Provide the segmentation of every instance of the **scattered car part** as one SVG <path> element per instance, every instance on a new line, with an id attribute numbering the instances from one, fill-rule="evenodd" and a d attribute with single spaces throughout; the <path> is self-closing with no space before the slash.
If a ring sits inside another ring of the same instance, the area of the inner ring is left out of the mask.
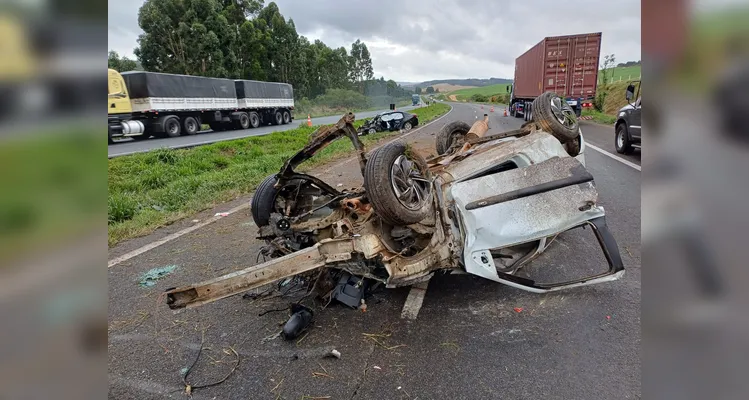
<path id="1" fill-rule="evenodd" d="M 295 303 L 291 305 L 291 316 L 284 326 L 281 332 L 281 336 L 286 340 L 292 340 L 298 337 L 303 332 L 304 332 L 312 321 L 314 313 L 310 308 L 300 304 Z"/>
<path id="2" fill-rule="evenodd" d="M 441 155 L 446 153 L 452 146 L 454 144 L 465 140 L 465 136 L 471 128 L 465 121 L 453 121 L 443 126 L 436 136 L 436 146 L 437 154 Z"/>
<path id="3" fill-rule="evenodd" d="M 347 306 L 354 309 L 360 306 L 362 300 L 367 287 L 367 281 L 362 278 L 357 278 L 346 272 L 344 272 L 341 276 L 337 285 L 332 295 L 333 298 Z"/>

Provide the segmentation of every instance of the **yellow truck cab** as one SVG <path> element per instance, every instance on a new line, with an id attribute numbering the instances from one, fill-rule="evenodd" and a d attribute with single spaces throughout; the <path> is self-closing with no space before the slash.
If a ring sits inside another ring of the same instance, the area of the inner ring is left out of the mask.
<path id="1" fill-rule="evenodd" d="M 112 69 L 108 69 L 108 115 L 112 116 L 113 115 L 130 114 L 133 112 L 125 83 L 121 75 L 116 71 Z"/>

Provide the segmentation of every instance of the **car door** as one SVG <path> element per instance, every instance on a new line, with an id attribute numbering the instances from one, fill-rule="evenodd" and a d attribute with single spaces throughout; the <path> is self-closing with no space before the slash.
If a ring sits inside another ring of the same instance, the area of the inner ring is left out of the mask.
<path id="1" fill-rule="evenodd" d="M 630 115 L 630 123 L 629 127 L 630 135 L 635 139 L 641 139 L 641 97 L 635 104 L 634 109 L 631 110 Z"/>
<path id="2" fill-rule="evenodd" d="M 391 113 L 386 113 L 381 115 L 380 120 L 380 126 L 383 131 L 386 131 L 391 129 L 392 119 Z"/>
<path id="3" fill-rule="evenodd" d="M 399 112 L 394 112 L 391 114 L 392 116 L 391 130 L 397 130 L 401 128 L 403 123 L 403 117 L 404 119 L 403 113 Z"/>

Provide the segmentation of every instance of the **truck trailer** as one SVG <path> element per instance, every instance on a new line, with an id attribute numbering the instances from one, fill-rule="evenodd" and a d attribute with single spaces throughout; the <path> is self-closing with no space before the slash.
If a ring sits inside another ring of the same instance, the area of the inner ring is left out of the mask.
<path id="1" fill-rule="evenodd" d="M 596 91 L 601 42 L 601 32 L 562 36 L 546 37 L 515 60 L 514 82 L 511 87 L 510 110 L 512 116 L 523 117 L 527 121 L 532 119 L 532 101 L 544 92 L 551 91 L 565 99 L 579 117 L 583 107 L 592 107 Z"/>
<path id="2" fill-rule="evenodd" d="M 108 73 L 108 128 L 109 144 L 113 143 L 114 138 L 130 137 L 136 140 L 146 139 L 151 136 L 164 137 L 174 137 L 182 135 L 193 135 L 199 132 L 202 124 L 208 124 L 213 131 L 254 128 L 262 125 L 273 124 L 277 125 L 291 123 L 294 106 L 292 86 L 288 84 L 245 80 L 237 80 L 137 71 L 119 73 L 109 68 Z"/>

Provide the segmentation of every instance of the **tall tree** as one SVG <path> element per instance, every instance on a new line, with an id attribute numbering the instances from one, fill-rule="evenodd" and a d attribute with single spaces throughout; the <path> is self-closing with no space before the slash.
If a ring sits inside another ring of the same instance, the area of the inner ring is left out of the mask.
<path id="1" fill-rule="evenodd" d="M 371 57 L 366 45 L 358 39 L 352 44 L 350 64 L 351 64 L 350 71 L 352 81 L 358 82 L 360 91 L 364 94 L 364 81 L 372 79 L 374 75 L 373 70 Z"/>
<path id="2" fill-rule="evenodd" d="M 116 70 L 120 72 L 136 70 L 138 64 L 133 60 L 126 57 L 120 57 L 118 53 L 114 50 L 110 50 L 108 54 L 108 68 Z"/>

